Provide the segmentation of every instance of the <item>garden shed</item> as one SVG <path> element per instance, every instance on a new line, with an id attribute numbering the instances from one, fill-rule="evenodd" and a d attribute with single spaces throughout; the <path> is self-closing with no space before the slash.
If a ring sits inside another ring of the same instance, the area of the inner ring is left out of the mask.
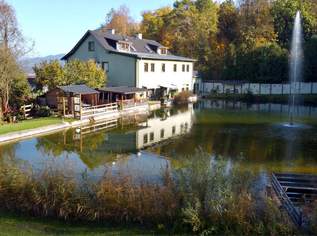
<path id="1" fill-rule="evenodd" d="M 86 85 L 69 85 L 67 86 L 59 86 L 53 89 L 46 93 L 46 101 L 47 105 L 53 108 L 57 108 L 63 111 L 63 115 L 69 115 L 74 114 L 74 109 L 78 110 L 82 107 L 87 107 L 94 106 L 98 105 L 99 101 L 99 92 L 96 90 L 91 88 Z M 75 105 L 80 106 L 76 109 Z"/>

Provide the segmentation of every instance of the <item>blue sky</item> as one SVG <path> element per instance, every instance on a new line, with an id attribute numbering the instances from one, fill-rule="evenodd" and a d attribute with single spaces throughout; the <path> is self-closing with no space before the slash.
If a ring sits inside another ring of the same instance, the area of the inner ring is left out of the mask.
<path id="1" fill-rule="evenodd" d="M 121 5 L 124 4 L 130 8 L 131 14 L 135 19 L 140 20 L 142 11 L 147 10 L 152 10 L 164 6 L 173 4 L 174 0 L 88 0 L 5 0 L 15 8 L 19 25 L 25 37 L 34 41 L 35 45 L 33 52 L 28 56 L 44 56 L 64 53 L 68 52 L 88 29 L 96 29 L 104 20 L 106 15 L 111 8 L 117 8 Z"/>

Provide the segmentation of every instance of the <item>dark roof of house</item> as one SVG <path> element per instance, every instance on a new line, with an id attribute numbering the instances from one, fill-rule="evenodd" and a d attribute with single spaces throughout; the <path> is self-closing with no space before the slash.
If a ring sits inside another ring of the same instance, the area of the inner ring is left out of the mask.
<path id="1" fill-rule="evenodd" d="M 157 42 L 152 40 L 137 38 L 139 37 L 124 36 L 117 34 L 113 34 L 109 32 L 104 32 L 100 30 L 93 30 L 95 31 L 88 30 L 85 34 L 70 52 L 65 55 L 61 60 L 67 60 L 70 56 L 74 54 L 78 48 L 86 38 L 91 34 L 103 48 L 111 53 L 119 54 L 133 57 L 141 59 L 162 60 L 181 61 L 194 62 L 194 59 L 178 56 L 173 55 L 169 52 L 165 55 L 157 53 L 157 49 L 164 46 Z M 124 41 L 130 43 L 132 50 L 128 52 L 121 51 L 117 50 L 116 45 L 118 41 Z"/>
<path id="2" fill-rule="evenodd" d="M 65 92 L 68 92 L 76 94 L 95 94 L 99 93 L 98 91 L 91 88 L 86 85 L 69 85 L 67 86 L 58 86 L 58 88 Z"/>
<path id="3" fill-rule="evenodd" d="M 99 91 L 104 92 L 109 92 L 123 94 L 133 94 L 139 92 L 145 92 L 148 90 L 144 88 L 129 87 L 127 86 L 120 86 L 118 87 L 107 87 L 99 89 Z"/>

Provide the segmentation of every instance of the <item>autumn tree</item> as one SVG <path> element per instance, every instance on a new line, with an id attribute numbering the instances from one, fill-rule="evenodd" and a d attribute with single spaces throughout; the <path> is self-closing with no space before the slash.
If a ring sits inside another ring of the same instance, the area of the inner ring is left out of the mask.
<path id="1" fill-rule="evenodd" d="M 277 35 L 274 30 L 274 26 L 273 21 L 271 14 L 271 6 L 269 0 L 241 0 L 239 8 L 240 21 L 241 33 L 240 43 L 241 47 L 244 51 L 252 50 L 258 47 L 260 47 L 276 42 Z"/>
<path id="2" fill-rule="evenodd" d="M 17 62 L 19 57 L 25 53 L 25 41 L 19 29 L 14 9 L 8 4 L 3 0 L 1 0 L 0 3 L 0 91 L 2 107 L 3 112 L 9 112 L 10 100 L 14 100 L 18 96 L 22 97 L 22 94 L 13 94 L 14 89 L 17 84 L 21 85 L 22 84 L 26 85 L 26 78 L 22 74 L 21 70 Z M 24 90 L 25 95 L 30 91 L 26 90 L 28 89 Z"/>
<path id="3" fill-rule="evenodd" d="M 137 33 L 138 29 L 138 25 L 130 15 L 130 11 L 128 7 L 124 5 L 122 5 L 117 9 L 113 9 L 113 8 L 107 13 L 105 22 L 106 23 L 102 24 L 101 29 L 104 31 L 108 29 L 115 29 L 117 33 L 124 35 L 131 35 Z"/>
<path id="4" fill-rule="evenodd" d="M 239 14 L 238 10 L 235 5 L 233 0 L 227 0 L 220 4 L 219 10 L 218 29 L 218 36 L 221 41 L 226 43 L 229 44 L 235 41 L 240 38 L 239 18 Z"/>
<path id="5" fill-rule="evenodd" d="M 292 33 L 295 16 L 297 11 L 300 10 L 302 18 L 304 35 L 305 39 L 308 40 L 316 30 L 317 24 L 316 3 L 310 0 L 279 0 L 274 2 L 272 8 L 272 14 L 274 21 L 275 30 L 277 33 L 280 44 L 285 47 L 288 47 L 289 45 Z"/>
<path id="6" fill-rule="evenodd" d="M 153 39 L 157 40 L 159 42 L 168 47 L 170 47 L 171 43 L 170 38 L 171 38 L 168 29 L 167 30 L 168 23 L 167 18 L 168 20 L 168 15 L 172 12 L 172 8 L 168 7 L 164 7 L 158 9 L 154 11 L 149 11 L 143 12 L 142 17 L 142 21 L 140 25 L 140 31 L 144 36 L 144 38 Z"/>

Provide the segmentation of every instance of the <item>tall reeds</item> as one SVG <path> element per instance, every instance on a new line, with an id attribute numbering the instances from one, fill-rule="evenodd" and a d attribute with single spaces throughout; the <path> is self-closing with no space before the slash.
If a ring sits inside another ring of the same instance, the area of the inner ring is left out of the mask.
<path id="1" fill-rule="evenodd" d="M 49 169 L 36 174 L 31 171 L 22 170 L 11 164 L 3 164 L 0 168 L 0 201 L 2 210 L 6 210 L 30 214 L 43 217 L 52 217 L 74 221 L 87 221 L 106 222 L 116 224 L 122 224 L 131 223 L 171 232 L 183 232 L 207 235 L 226 234 L 239 234 L 252 235 L 259 234 L 282 235 L 291 235 L 294 231 L 287 219 L 280 212 L 271 201 L 265 197 L 260 197 L 253 193 L 252 188 L 254 181 L 254 176 L 250 173 L 241 172 L 224 160 L 211 160 L 207 154 L 198 151 L 194 157 L 185 158 L 185 167 L 174 172 L 167 168 L 162 175 L 159 183 L 143 181 L 135 181 L 132 176 L 121 174 L 114 176 L 107 172 L 99 182 L 92 181 L 85 177 L 80 180 L 73 174 L 66 171 Z"/>

